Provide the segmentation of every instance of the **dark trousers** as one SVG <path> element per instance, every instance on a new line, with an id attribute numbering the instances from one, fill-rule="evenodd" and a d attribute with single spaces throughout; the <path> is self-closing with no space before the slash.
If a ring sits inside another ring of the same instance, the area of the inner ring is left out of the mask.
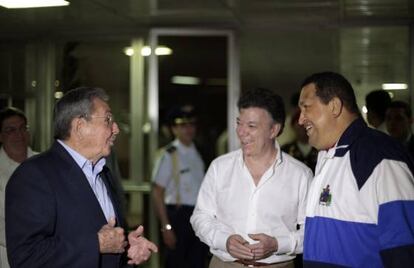
<path id="1" fill-rule="evenodd" d="M 171 224 L 176 236 L 177 241 L 175 249 L 173 250 L 165 248 L 165 268 L 202 268 L 206 267 L 206 260 L 208 251 L 208 247 L 197 238 L 190 223 L 190 218 L 194 209 L 194 206 L 186 206 L 182 205 L 178 207 L 177 206 L 167 205 L 167 213 Z"/>

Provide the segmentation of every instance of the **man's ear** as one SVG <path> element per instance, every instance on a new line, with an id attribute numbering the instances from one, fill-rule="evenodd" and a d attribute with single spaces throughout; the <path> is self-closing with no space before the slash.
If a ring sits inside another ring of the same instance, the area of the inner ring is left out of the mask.
<path id="1" fill-rule="evenodd" d="M 271 134 L 271 138 L 276 138 L 278 135 L 281 129 L 281 125 L 280 123 L 276 123 L 272 125 Z"/>
<path id="2" fill-rule="evenodd" d="M 337 117 L 342 113 L 343 105 L 342 101 L 337 97 L 334 97 L 329 103 L 330 108 L 333 116 L 336 117 Z"/>
<path id="3" fill-rule="evenodd" d="M 74 135 L 76 138 L 81 139 L 83 138 L 83 128 L 86 123 L 86 119 L 80 117 L 76 117 L 78 118 L 73 119 L 71 125 L 71 135 Z"/>

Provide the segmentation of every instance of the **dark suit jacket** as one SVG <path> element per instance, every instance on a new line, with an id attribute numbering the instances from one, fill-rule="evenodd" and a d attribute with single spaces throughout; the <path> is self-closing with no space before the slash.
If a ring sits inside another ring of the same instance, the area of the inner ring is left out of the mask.
<path id="1" fill-rule="evenodd" d="M 121 254 L 100 254 L 97 233 L 107 222 L 97 199 L 81 169 L 65 149 L 56 141 L 49 150 L 26 161 L 17 168 L 6 187 L 6 238 L 9 261 L 12 267 L 51 268 L 65 267 L 100 268 L 114 268 L 121 267 L 122 258 Z M 105 166 L 101 174 L 113 203 L 117 218 L 117 224 L 124 227 L 123 216 L 119 207 L 119 199 L 112 189 L 112 178 L 109 171 Z"/>

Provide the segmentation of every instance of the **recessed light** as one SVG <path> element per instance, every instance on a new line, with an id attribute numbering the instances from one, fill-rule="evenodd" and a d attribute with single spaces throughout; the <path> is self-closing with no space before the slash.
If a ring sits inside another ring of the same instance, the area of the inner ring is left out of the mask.
<path id="1" fill-rule="evenodd" d="M 0 6 L 11 9 L 26 8 L 50 7 L 57 6 L 66 6 L 70 4 L 68 1 L 62 0 L 0 0 Z"/>

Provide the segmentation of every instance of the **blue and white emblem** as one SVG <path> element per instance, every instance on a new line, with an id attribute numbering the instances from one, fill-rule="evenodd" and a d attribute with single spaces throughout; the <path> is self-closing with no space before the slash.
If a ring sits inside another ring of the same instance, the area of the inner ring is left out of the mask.
<path id="1" fill-rule="evenodd" d="M 320 196 L 319 200 L 319 204 L 325 206 L 330 206 L 332 198 L 332 194 L 330 192 L 330 188 L 329 184 L 324 188 L 323 188 L 321 193 Z"/>

